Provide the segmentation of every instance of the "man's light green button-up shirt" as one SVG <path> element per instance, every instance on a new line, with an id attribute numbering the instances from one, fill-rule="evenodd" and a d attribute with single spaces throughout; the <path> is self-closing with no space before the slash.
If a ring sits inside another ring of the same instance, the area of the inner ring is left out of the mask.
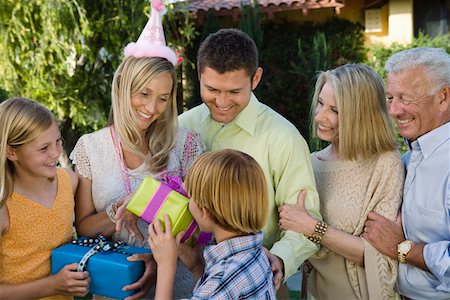
<path id="1" fill-rule="evenodd" d="M 291 231 L 281 232 L 278 226 L 278 208 L 284 204 L 296 204 L 300 190 L 307 190 L 306 209 L 314 218 L 321 219 L 319 211 L 319 200 L 310 159 L 310 153 L 307 143 L 295 127 L 283 117 L 267 106 L 259 102 L 253 94 L 250 102 L 232 122 L 225 124 L 218 123 L 212 119 L 208 108 L 204 103 L 179 116 L 179 126 L 199 132 L 206 146 L 206 150 L 235 149 L 249 154 L 259 163 L 263 170 L 268 184 L 269 194 L 269 214 L 264 229 L 264 246 L 284 261 L 285 280 L 295 273 L 303 262 L 319 248 L 301 234 Z"/>

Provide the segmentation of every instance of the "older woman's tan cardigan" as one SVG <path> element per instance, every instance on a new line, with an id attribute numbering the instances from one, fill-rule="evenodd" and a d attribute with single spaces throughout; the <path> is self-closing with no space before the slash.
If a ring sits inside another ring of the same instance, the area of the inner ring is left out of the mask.
<path id="1" fill-rule="evenodd" d="M 323 161 L 319 160 L 316 153 L 312 153 L 312 162 L 321 203 L 321 212 L 324 219 L 327 223 L 336 228 L 357 236 L 362 234 L 367 216 L 370 211 L 374 211 L 390 219 L 395 221 L 401 201 L 404 176 L 404 169 L 399 152 L 395 151 L 382 154 L 373 159 L 364 161 Z M 323 247 L 309 259 L 314 268 L 308 278 L 308 299 L 392 299 L 396 298 L 395 285 L 397 274 L 397 262 L 381 254 L 364 239 L 364 267 L 361 267 Z"/>

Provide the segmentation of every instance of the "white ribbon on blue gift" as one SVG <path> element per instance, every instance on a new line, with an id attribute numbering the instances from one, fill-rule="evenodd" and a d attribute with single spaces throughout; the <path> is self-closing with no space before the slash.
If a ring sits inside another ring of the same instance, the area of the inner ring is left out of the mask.
<path id="1" fill-rule="evenodd" d="M 117 242 L 113 244 L 113 247 L 109 244 L 104 236 L 100 234 L 95 240 L 89 239 L 91 240 L 85 240 L 84 238 L 85 244 L 92 241 L 97 243 L 83 256 L 78 265 L 77 270 L 78 272 L 82 272 L 86 270 L 87 264 L 89 259 L 94 255 L 102 251 L 106 252 L 115 249 L 124 243 L 122 242 Z M 74 245 L 79 243 L 77 241 L 73 241 Z"/>

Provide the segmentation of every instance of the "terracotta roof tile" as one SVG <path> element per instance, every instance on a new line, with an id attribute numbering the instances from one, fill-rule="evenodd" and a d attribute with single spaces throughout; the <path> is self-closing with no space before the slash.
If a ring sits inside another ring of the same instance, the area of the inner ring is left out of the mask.
<path id="1" fill-rule="evenodd" d="M 294 0 L 257 0 L 258 4 L 263 8 L 277 7 L 277 10 L 283 10 L 283 8 L 290 9 L 311 9 L 325 7 L 334 7 L 338 9 L 344 6 L 343 1 L 345 0 L 300 0 L 302 1 Z M 232 10 L 235 8 L 239 9 L 241 5 L 250 5 L 254 0 L 226 0 L 228 1 L 220 0 L 188 0 L 189 7 L 189 11 L 197 12 L 202 11 L 208 11 L 209 9 L 213 9 L 217 11 L 226 10 Z"/>

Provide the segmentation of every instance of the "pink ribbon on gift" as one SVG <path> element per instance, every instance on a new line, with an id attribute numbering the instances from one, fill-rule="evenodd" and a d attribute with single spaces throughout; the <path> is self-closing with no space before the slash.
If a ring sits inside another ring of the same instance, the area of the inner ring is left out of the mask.
<path id="1" fill-rule="evenodd" d="M 152 200 L 142 213 L 141 218 L 150 223 L 154 220 L 155 216 L 157 215 L 163 204 L 165 200 L 172 190 L 174 190 L 188 198 L 187 192 L 184 189 L 182 185 L 181 176 L 166 176 L 162 181 L 164 184 L 159 185 L 158 189 L 152 197 Z"/>
<path id="2" fill-rule="evenodd" d="M 198 225 L 195 220 L 192 220 L 192 221 L 186 230 L 181 239 L 182 244 L 183 243 L 187 240 L 193 235 L 196 230 L 198 226 Z"/>
<path id="3" fill-rule="evenodd" d="M 157 215 L 163 204 L 168 195 L 172 192 L 172 188 L 164 184 L 161 184 L 158 188 L 154 195 L 153 194 L 152 199 L 147 206 L 143 212 L 141 216 L 142 219 L 149 223 L 151 223 Z"/>
<path id="4" fill-rule="evenodd" d="M 212 233 L 211 233 L 200 231 L 199 235 L 196 241 L 197 244 L 200 245 L 205 245 L 209 243 L 212 239 Z"/>

